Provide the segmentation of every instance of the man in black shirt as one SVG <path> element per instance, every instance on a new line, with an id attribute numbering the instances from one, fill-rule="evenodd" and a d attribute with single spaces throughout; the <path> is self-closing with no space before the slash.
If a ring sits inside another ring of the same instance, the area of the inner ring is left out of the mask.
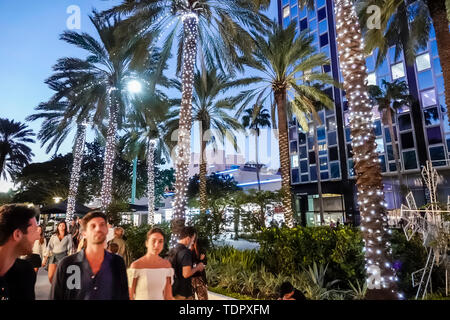
<path id="1" fill-rule="evenodd" d="M 306 298 L 302 292 L 294 288 L 292 284 L 289 282 L 285 282 L 281 284 L 279 291 L 279 300 L 306 300 Z"/>
<path id="2" fill-rule="evenodd" d="M 192 252 L 190 248 L 194 242 L 197 236 L 195 228 L 191 227 L 184 227 L 180 233 L 180 239 L 175 248 L 173 248 L 169 254 L 170 260 L 175 271 L 174 282 L 172 286 L 172 291 L 173 295 L 176 300 L 193 300 L 194 296 L 191 279 L 192 275 L 199 271 L 204 270 L 204 264 L 200 263 L 195 267 L 193 269 L 193 261 Z"/>
<path id="3" fill-rule="evenodd" d="M 40 238 L 37 222 L 35 217 L 37 213 L 35 209 L 22 205 L 12 204 L 0 206 L 0 300 L 35 300 L 35 295 L 34 288 L 36 280 L 36 275 L 31 264 L 27 261 L 17 259 L 23 255 L 28 255 L 32 253 L 32 248 L 35 241 Z"/>

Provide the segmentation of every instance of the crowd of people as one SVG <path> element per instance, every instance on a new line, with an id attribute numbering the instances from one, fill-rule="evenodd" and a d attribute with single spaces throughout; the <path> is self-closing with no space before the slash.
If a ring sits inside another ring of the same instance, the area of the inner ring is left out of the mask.
<path id="1" fill-rule="evenodd" d="M 147 234 L 145 245 L 148 253 L 132 263 L 126 244 L 123 227 L 114 228 L 108 223 L 106 215 L 99 211 L 90 212 L 79 220 L 75 218 L 69 226 L 63 221 L 57 224 L 56 230 L 47 243 L 43 230 L 36 221 L 37 212 L 35 208 L 17 204 L 0 206 L 0 300 L 35 300 L 34 289 L 39 268 L 47 268 L 51 289 L 49 300 L 183 300 L 208 299 L 205 269 L 206 259 L 205 253 L 199 249 L 196 230 L 192 227 L 184 227 L 181 231 L 178 243 L 169 253 L 166 260 L 160 256 L 164 246 L 165 234 L 160 228 L 152 228 Z"/>

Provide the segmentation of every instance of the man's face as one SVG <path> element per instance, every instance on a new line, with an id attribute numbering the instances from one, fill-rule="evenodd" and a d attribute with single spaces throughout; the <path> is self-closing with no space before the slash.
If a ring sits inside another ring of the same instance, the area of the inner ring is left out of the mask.
<path id="1" fill-rule="evenodd" d="M 36 218 L 32 217 L 34 218 L 30 219 L 28 223 L 29 225 L 27 229 L 27 234 L 22 233 L 22 237 L 17 246 L 18 252 L 21 255 L 27 255 L 32 253 L 32 248 L 34 244 L 34 242 L 40 238 L 39 226 L 37 225 Z"/>
<path id="2" fill-rule="evenodd" d="M 104 219 L 99 217 L 97 217 L 92 219 L 87 223 L 85 233 L 88 244 L 103 244 L 106 239 L 106 234 L 107 236 L 108 230 L 107 225 Z"/>
<path id="3" fill-rule="evenodd" d="M 190 243 L 189 241 L 188 247 L 189 249 L 192 248 L 192 247 L 196 240 L 196 235 L 194 235 L 194 236 L 190 238 Z"/>

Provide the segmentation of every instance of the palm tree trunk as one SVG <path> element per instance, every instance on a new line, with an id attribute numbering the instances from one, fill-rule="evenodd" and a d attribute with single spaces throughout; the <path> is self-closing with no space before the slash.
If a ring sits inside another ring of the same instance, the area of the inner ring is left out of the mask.
<path id="1" fill-rule="evenodd" d="M 177 155 L 175 160 L 176 166 L 176 175 L 174 205 L 174 211 L 171 224 L 172 230 L 171 246 L 175 245 L 177 241 L 181 230 L 185 224 L 185 212 L 187 201 L 186 194 L 189 176 L 190 148 L 190 140 L 192 113 L 192 104 L 193 84 L 197 50 L 198 26 L 198 17 L 194 16 L 187 16 L 183 21 L 184 33 L 183 54 L 182 77 L 182 96 L 179 125 Z"/>
<path id="2" fill-rule="evenodd" d="M 112 88 L 109 93 L 110 102 L 109 111 L 109 122 L 107 131 L 106 148 L 105 147 L 103 176 L 101 194 L 101 208 L 105 212 L 111 203 L 112 199 L 112 190 L 113 170 L 116 153 L 115 150 L 116 144 L 118 101 L 118 89 Z"/>
<path id="3" fill-rule="evenodd" d="M 320 225 L 323 225 L 324 219 L 324 209 L 323 200 L 322 189 L 320 171 L 319 148 L 317 137 L 317 126 L 315 120 L 313 120 L 314 136 L 314 144 L 316 163 L 316 167 L 317 183 L 319 199 L 319 207 L 320 221 Z"/>
<path id="4" fill-rule="evenodd" d="M 6 151 L 2 151 L 2 153 L 0 155 L 0 179 L 3 172 L 6 162 L 7 151 L 5 150 Z M 5 147 L 6 149 L 6 146 Z"/>
<path id="5" fill-rule="evenodd" d="M 69 223 L 72 221 L 74 214 L 79 182 L 81 168 L 83 157 L 83 153 L 85 144 L 86 132 L 86 124 L 79 124 L 77 130 L 77 136 L 74 151 L 73 158 L 73 162 L 71 174 L 69 190 L 68 197 L 68 201 L 66 215 L 66 222 Z"/>
<path id="6" fill-rule="evenodd" d="M 390 259 L 385 204 L 383 194 L 383 185 L 380 165 L 375 146 L 375 138 L 372 119 L 372 107 L 369 101 L 366 83 L 367 75 L 363 50 L 364 46 L 362 40 L 361 30 L 352 0 L 335 0 L 337 41 L 339 54 L 340 65 L 344 80 L 343 86 L 348 100 L 350 115 L 350 122 L 354 165 L 356 176 L 357 193 L 359 209 L 361 216 L 361 229 L 365 245 L 366 270 L 368 278 L 368 284 L 367 299 L 397 299 L 395 282 L 393 281 L 394 273 L 389 260 Z"/>
<path id="7" fill-rule="evenodd" d="M 435 31 L 437 44 L 443 75 L 445 91 L 445 100 L 447 108 L 447 112 L 449 124 L 450 126 L 450 49 L 450 42 L 449 21 L 447 18 L 445 2 L 444 0 L 428 0 L 427 3 Z"/>
<path id="8" fill-rule="evenodd" d="M 255 150 L 256 168 L 257 181 L 258 185 L 258 190 L 261 191 L 260 178 L 260 170 L 259 165 L 258 152 L 259 154 L 258 145 L 259 131 L 260 130 L 256 129 L 255 138 Z"/>
<path id="9" fill-rule="evenodd" d="M 397 146 L 396 141 L 398 141 L 397 137 L 394 132 L 392 118 L 392 114 L 390 106 L 387 106 L 386 111 L 388 126 L 391 138 L 392 145 L 394 158 L 396 165 L 398 181 L 399 181 L 399 190 L 401 201 L 402 203 L 404 198 L 403 187 L 404 185 L 401 166 L 399 154 Z"/>
<path id="10" fill-rule="evenodd" d="M 200 214 L 206 214 L 207 206 L 207 176 L 206 178 L 207 172 L 207 162 L 205 154 L 206 146 L 206 141 L 201 140 L 201 148 L 199 178 L 199 187 L 200 209 Z M 202 132 L 202 138 L 204 133 L 205 132 Z"/>
<path id="11" fill-rule="evenodd" d="M 147 186 L 148 208 L 148 224 L 153 227 L 154 223 L 155 203 L 155 185 L 154 164 L 155 142 L 150 140 L 148 144 L 147 159 L 147 171 L 148 179 Z"/>
<path id="12" fill-rule="evenodd" d="M 280 162 L 282 181 L 281 191 L 282 193 L 282 200 L 286 225 L 291 228 L 294 227 L 294 220 L 292 206 L 290 179 L 290 160 L 289 155 L 288 132 L 287 125 L 286 102 L 286 89 L 285 88 L 274 91 L 275 99 L 277 106 L 279 137 L 279 144 Z"/>

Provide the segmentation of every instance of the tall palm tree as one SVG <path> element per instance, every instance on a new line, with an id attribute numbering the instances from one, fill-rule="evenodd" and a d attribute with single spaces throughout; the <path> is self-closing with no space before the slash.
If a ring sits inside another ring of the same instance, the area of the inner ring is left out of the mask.
<path id="1" fill-rule="evenodd" d="M 31 138 L 35 135 L 32 130 L 28 128 L 26 124 L 3 118 L 0 118 L 0 176 L 7 180 L 7 174 L 13 178 L 24 166 L 28 165 L 34 155 L 31 150 L 31 148 L 25 144 L 36 142 Z"/>
<path id="2" fill-rule="evenodd" d="M 393 1 L 389 0 L 358 0 L 357 5 L 360 18 L 361 24 L 364 27 L 368 18 L 367 7 L 373 4 L 378 5 L 381 9 L 381 29 L 376 28 L 367 30 L 365 39 L 366 47 L 366 52 L 371 52 L 375 47 L 380 49 L 377 59 L 378 64 L 383 61 L 389 47 L 395 44 L 396 50 L 396 58 L 403 49 L 406 57 L 406 61 L 410 66 L 414 63 L 417 50 L 422 47 L 426 47 L 429 37 L 429 33 L 432 21 L 435 31 L 436 39 L 443 75 L 445 91 L 446 93 L 450 92 L 450 52 L 448 49 L 450 46 L 450 34 L 448 26 L 450 21 L 447 16 L 446 0 L 397 0 Z M 445 94 L 446 105 L 450 106 L 450 94 Z M 447 108 L 448 116 L 450 122 L 450 108 Z"/>
<path id="3" fill-rule="evenodd" d="M 290 109 L 299 118 L 303 118 L 303 107 L 313 101 L 319 101 L 325 104 L 328 103 L 328 96 L 317 88 L 299 82 L 306 81 L 328 84 L 336 84 L 332 77 L 323 73 L 311 72 L 313 68 L 328 64 L 328 60 L 324 54 L 316 54 L 312 44 L 313 39 L 305 33 L 302 33 L 296 38 L 296 25 L 292 23 L 285 29 L 275 24 L 272 29 L 267 31 L 267 38 L 259 34 L 254 34 L 256 46 L 252 57 L 243 58 L 249 66 L 261 72 L 263 76 L 259 77 L 254 81 L 263 84 L 259 89 L 244 91 L 239 97 L 243 104 L 236 113 L 238 117 L 246 105 L 255 98 L 257 104 L 263 104 L 273 95 L 275 101 L 272 105 L 272 127 L 276 129 L 275 112 L 277 112 L 279 136 L 279 148 L 282 182 L 281 191 L 283 195 L 282 201 L 285 215 L 286 224 L 290 227 L 294 227 L 294 220 L 291 200 L 290 181 L 290 164 L 287 122 L 287 113 Z M 287 104 L 288 94 L 292 96 L 291 102 Z M 302 76 L 296 76 L 301 72 Z"/>
<path id="4" fill-rule="evenodd" d="M 372 108 L 370 102 L 366 83 L 367 79 L 361 30 L 352 0 L 335 0 L 337 43 L 341 70 L 344 81 L 343 85 L 349 105 L 354 168 L 356 176 L 357 193 L 359 208 L 361 215 L 361 228 L 365 244 L 366 269 L 371 278 L 376 279 L 369 286 L 367 298 L 372 299 L 396 299 L 396 286 L 393 280 L 393 270 L 389 262 L 389 248 L 386 212 L 383 194 L 383 186 L 380 166 L 375 141 L 372 118 Z"/>
<path id="5" fill-rule="evenodd" d="M 383 89 L 377 86 L 372 85 L 368 87 L 369 95 L 372 101 L 378 105 L 378 109 L 382 116 L 383 123 L 388 127 L 392 143 L 393 153 L 396 165 L 397 176 L 400 184 L 400 193 L 402 198 L 406 195 L 404 182 L 402 172 L 402 167 L 400 162 L 400 158 L 397 145 L 398 138 L 395 131 L 394 131 L 392 118 L 397 119 L 397 111 L 402 107 L 411 105 L 412 101 L 412 97 L 407 93 L 409 92 L 407 82 L 396 80 L 390 83 L 384 80 L 382 82 Z"/>
<path id="6" fill-rule="evenodd" d="M 239 53 L 250 54 L 252 47 L 252 38 L 243 26 L 261 31 L 269 22 L 268 18 L 260 14 L 259 10 L 268 6 L 268 0 L 243 1 L 239 0 L 170 0 L 166 1 L 156 0 L 139 1 L 133 0 L 128 0 L 104 13 L 106 15 L 117 12 L 131 15 L 128 19 L 123 30 L 127 33 L 136 31 L 140 34 L 162 35 L 161 31 L 175 22 L 175 25 L 165 41 L 165 48 L 171 48 L 175 35 L 179 31 L 178 36 L 177 73 L 181 72 L 182 86 L 182 101 L 179 120 L 177 152 L 175 161 L 176 173 L 174 208 L 172 223 L 173 239 L 177 238 L 181 229 L 184 225 L 187 200 L 186 195 L 188 180 L 188 172 L 190 157 L 190 138 L 192 119 L 192 100 L 196 59 L 200 45 L 207 64 L 211 69 L 217 67 L 222 71 L 226 70 L 232 74 L 239 65 Z"/>
<path id="7" fill-rule="evenodd" d="M 235 98 L 234 96 L 224 96 L 231 90 L 247 84 L 254 80 L 251 78 L 233 79 L 232 77 L 222 74 L 218 74 L 217 70 L 208 68 L 202 64 L 202 70 L 196 72 L 194 78 L 194 88 L 192 110 L 192 121 L 199 121 L 200 139 L 201 146 L 200 150 L 199 179 L 200 214 L 205 214 L 207 209 L 207 191 L 206 189 L 207 169 L 206 148 L 208 144 L 212 144 L 215 150 L 217 147 L 217 138 L 223 145 L 225 138 L 232 143 L 235 149 L 237 148 L 235 133 L 238 130 L 242 130 L 242 125 L 229 113 L 235 106 L 233 102 Z M 181 90 L 181 85 L 178 81 L 177 87 Z"/>
<path id="8" fill-rule="evenodd" d="M 258 186 L 258 190 L 261 191 L 260 180 L 260 167 L 258 159 L 259 152 L 258 147 L 259 137 L 260 133 L 260 129 L 271 126 L 270 118 L 270 114 L 268 110 L 263 108 L 261 105 L 254 104 L 252 108 L 244 109 L 244 115 L 242 118 L 242 124 L 245 129 L 250 129 L 255 135 L 255 151 L 256 167 L 256 171 Z"/>
<path id="9" fill-rule="evenodd" d="M 100 42 L 87 33 L 80 33 L 72 31 L 66 31 L 61 35 L 61 39 L 86 51 L 88 55 L 87 59 L 71 58 L 60 59 L 54 69 L 55 73 L 48 81 L 59 81 L 63 83 L 71 82 L 77 85 L 69 87 L 73 101 L 72 110 L 85 105 L 96 109 L 93 118 L 94 122 L 99 123 L 104 119 L 108 120 L 102 185 L 101 194 L 102 209 L 106 210 L 112 199 L 112 180 L 117 131 L 121 127 L 127 104 L 128 95 L 126 93 L 127 83 L 133 76 L 135 69 L 143 69 L 149 53 L 147 49 L 152 41 L 151 37 L 134 37 L 128 41 L 119 41 L 114 32 L 121 21 L 118 17 L 106 18 L 94 11 L 90 18 L 100 38 Z M 62 92 L 59 96 L 55 96 L 53 100 L 56 101 L 66 93 Z"/>

